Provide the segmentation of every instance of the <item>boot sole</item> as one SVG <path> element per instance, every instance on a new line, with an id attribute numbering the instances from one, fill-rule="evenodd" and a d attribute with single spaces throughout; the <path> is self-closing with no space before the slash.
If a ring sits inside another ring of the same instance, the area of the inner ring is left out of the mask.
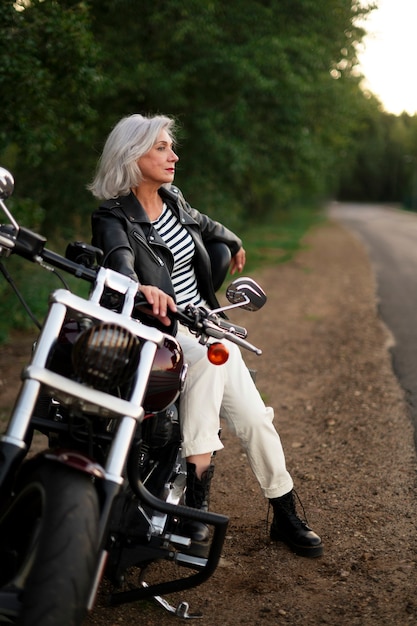
<path id="1" fill-rule="evenodd" d="M 291 541 L 286 537 L 275 530 L 271 528 L 270 533 L 270 539 L 274 541 L 279 541 L 285 543 L 293 552 L 299 556 L 314 558 L 322 556 L 323 552 L 323 544 L 318 544 L 317 546 L 313 546 L 309 547 L 296 544 Z"/>

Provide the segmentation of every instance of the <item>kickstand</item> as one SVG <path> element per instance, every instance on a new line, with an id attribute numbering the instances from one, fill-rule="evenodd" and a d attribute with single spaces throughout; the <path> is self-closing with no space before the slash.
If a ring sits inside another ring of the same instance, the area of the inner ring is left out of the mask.
<path id="1" fill-rule="evenodd" d="M 192 614 L 189 613 L 189 604 L 186 602 L 180 602 L 176 608 L 161 596 L 155 595 L 157 596 L 152 596 L 156 603 L 163 608 L 168 612 L 180 618 L 189 619 L 201 618 L 204 616 L 200 613 Z M 141 583 L 144 588 L 149 586 L 144 580 Z"/>

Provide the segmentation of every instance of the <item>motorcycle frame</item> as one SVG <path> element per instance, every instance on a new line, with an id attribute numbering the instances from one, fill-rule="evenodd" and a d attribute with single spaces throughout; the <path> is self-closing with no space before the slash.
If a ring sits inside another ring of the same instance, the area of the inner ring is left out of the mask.
<path id="1" fill-rule="evenodd" d="M 101 507 L 99 533 L 101 547 L 87 609 L 92 608 L 111 545 L 108 540 L 108 527 L 113 505 L 123 483 L 123 471 L 138 425 L 144 419 L 143 401 L 157 348 L 162 346 L 165 335 L 160 331 L 131 318 L 138 283 L 108 268 L 100 268 L 90 298 L 86 300 L 62 288 L 51 294 L 49 310 L 30 363 L 22 372 L 22 385 L 5 434 L 0 439 L 0 501 L 6 503 L 9 499 L 15 473 L 28 449 L 25 440 L 31 424 L 32 417 L 41 388 L 46 388 L 51 394 L 68 402 L 76 401 L 80 407 L 97 406 L 100 417 L 114 418 L 119 422 L 103 468 L 85 455 L 73 454 L 67 450 L 52 452 L 47 450 L 39 454 L 53 463 L 62 463 L 82 472 L 88 473 L 99 479 L 101 494 Z M 47 362 L 51 349 L 58 338 L 64 321 L 68 316 L 76 318 L 88 317 L 96 322 L 114 323 L 133 333 L 142 341 L 140 364 L 134 376 L 129 397 L 125 399 L 88 387 L 48 369 Z M 195 574 L 187 577 L 146 586 L 126 592 L 119 592 L 111 596 L 111 603 L 116 604 L 148 598 L 156 595 L 180 591 L 199 585 L 209 578 L 215 570 L 219 561 L 229 519 L 223 515 L 198 510 L 163 501 L 151 494 L 140 481 L 131 486 L 141 502 L 164 514 L 200 521 L 215 527 L 208 557 L 203 559 L 173 551 L 167 555 L 169 559 L 197 570 Z M 125 300 L 120 314 L 100 306 L 100 300 L 107 287 L 122 294 Z M 158 551 L 154 549 L 156 558 Z"/>

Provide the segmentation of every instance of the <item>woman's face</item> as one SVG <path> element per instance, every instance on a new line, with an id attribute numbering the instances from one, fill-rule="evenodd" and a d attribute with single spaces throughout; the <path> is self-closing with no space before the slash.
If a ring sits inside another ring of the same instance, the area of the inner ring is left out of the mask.
<path id="1" fill-rule="evenodd" d="M 142 174 L 144 182 L 154 183 L 160 186 L 165 183 L 173 182 L 175 174 L 175 163 L 180 159 L 173 150 L 173 143 L 167 131 L 164 129 L 161 130 L 155 143 L 149 152 L 139 158 L 137 162 Z"/>

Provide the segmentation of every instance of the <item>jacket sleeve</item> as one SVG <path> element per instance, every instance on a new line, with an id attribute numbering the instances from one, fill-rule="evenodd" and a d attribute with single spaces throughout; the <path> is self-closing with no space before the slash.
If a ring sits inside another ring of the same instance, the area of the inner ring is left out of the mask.
<path id="1" fill-rule="evenodd" d="M 134 268 L 134 253 L 130 245 L 126 230 L 122 221 L 111 210 L 100 208 L 92 214 L 92 244 L 102 250 L 104 254 L 103 265 L 129 277 L 135 281 L 140 282 Z"/>

